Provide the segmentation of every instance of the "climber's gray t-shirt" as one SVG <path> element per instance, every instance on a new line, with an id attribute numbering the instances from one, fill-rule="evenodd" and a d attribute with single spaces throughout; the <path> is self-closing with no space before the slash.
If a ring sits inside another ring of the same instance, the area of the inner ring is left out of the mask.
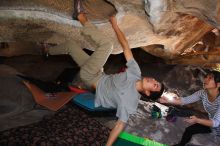
<path id="1" fill-rule="evenodd" d="M 108 108 L 117 108 L 117 112 L 116 115 L 119 119 L 120 120 L 124 122 L 127 122 L 129 115 L 135 113 L 137 109 L 138 103 L 139 100 L 141 96 L 137 90 L 136 89 L 136 81 L 141 79 L 141 72 L 139 67 L 137 63 L 134 59 L 130 59 L 126 64 L 127 68 L 125 72 L 119 73 L 118 74 L 106 75 L 104 74 L 99 81 L 96 90 L 95 106 L 98 107 L 100 106 Z"/>

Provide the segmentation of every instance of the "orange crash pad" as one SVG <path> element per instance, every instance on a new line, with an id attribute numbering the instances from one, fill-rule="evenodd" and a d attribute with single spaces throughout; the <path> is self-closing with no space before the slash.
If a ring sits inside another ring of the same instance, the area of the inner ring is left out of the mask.
<path id="1" fill-rule="evenodd" d="M 31 83 L 24 81 L 23 82 L 32 94 L 36 102 L 41 105 L 48 108 L 49 109 L 53 111 L 57 111 L 58 110 L 73 98 L 77 93 L 71 92 L 64 92 L 50 93 L 46 93 L 35 85 Z"/>

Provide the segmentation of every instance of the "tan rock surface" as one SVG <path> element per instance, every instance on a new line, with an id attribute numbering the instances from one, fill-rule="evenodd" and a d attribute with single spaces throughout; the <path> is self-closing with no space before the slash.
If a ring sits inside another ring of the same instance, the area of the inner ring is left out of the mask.
<path id="1" fill-rule="evenodd" d="M 196 60 L 197 64 L 212 63 L 219 63 L 219 34 L 216 34 L 217 38 L 214 47 L 218 51 L 212 55 L 207 54 L 204 61 L 204 55 L 195 55 L 191 53 L 191 57 L 184 52 L 187 50 L 193 50 L 193 46 L 200 41 L 205 34 L 216 28 L 217 32 L 220 27 L 220 2 L 217 0 L 182 0 L 176 1 L 160 0 L 156 1 L 152 0 L 145 0 L 144 2 L 140 0 L 133 1 L 123 0 L 114 0 L 110 1 L 118 11 L 117 17 L 119 25 L 122 30 L 125 34 L 127 38 L 131 48 L 141 47 L 146 51 L 152 54 L 165 59 L 168 62 L 184 64 L 191 64 L 193 63 L 186 60 Z M 96 44 L 92 44 L 80 34 L 81 25 L 76 21 L 71 19 L 72 11 L 72 0 L 65 0 L 65 2 L 60 0 L 35 0 L 31 1 L 17 0 L 2 0 L 0 6 L 0 41 L 4 42 L 19 41 L 42 42 L 56 44 L 61 43 L 68 39 L 73 39 L 79 41 L 82 45 L 83 48 L 87 48 L 93 50 Z M 114 40 L 114 49 L 113 54 L 121 53 L 122 50 L 112 29 L 109 23 L 104 20 L 103 21 L 95 22 L 98 28 Z M 2 55 L 0 49 L 0 55 Z"/>

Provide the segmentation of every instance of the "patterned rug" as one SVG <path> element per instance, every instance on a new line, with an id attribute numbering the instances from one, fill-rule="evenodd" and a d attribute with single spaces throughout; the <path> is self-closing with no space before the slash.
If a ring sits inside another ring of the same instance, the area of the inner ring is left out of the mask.
<path id="1" fill-rule="evenodd" d="M 54 116 L 45 118 L 41 121 L 37 123 L 8 130 L 0 133 L 0 146 L 100 146 L 105 144 L 107 140 L 110 130 L 106 127 L 102 125 L 97 121 L 87 114 L 76 107 L 72 105 L 69 105 L 63 109 L 55 114 Z"/>

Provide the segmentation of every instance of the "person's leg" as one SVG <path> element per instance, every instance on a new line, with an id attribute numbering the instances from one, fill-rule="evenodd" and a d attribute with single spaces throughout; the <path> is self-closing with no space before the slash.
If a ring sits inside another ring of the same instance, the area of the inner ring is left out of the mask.
<path id="1" fill-rule="evenodd" d="M 104 34 L 99 30 L 92 24 L 89 22 L 88 21 L 85 10 L 83 7 L 83 2 L 80 0 L 74 0 L 74 10 L 75 15 L 80 22 L 84 27 L 82 31 L 82 33 L 87 40 L 92 41 L 93 41 L 94 44 L 96 44 L 97 48 L 95 48 L 95 51 L 85 63 L 81 68 L 80 73 L 80 78 L 88 85 L 95 85 L 101 76 L 103 67 L 107 60 L 113 49 L 112 41 L 111 41 L 109 37 Z"/>
<path id="2" fill-rule="evenodd" d="M 186 128 L 186 130 L 185 130 L 181 140 L 179 144 L 179 146 L 185 146 L 191 139 L 194 134 L 205 133 L 210 133 L 211 131 L 210 127 L 199 124 L 194 124 Z"/>
<path id="3" fill-rule="evenodd" d="M 80 46 L 79 43 L 73 40 L 68 40 L 70 41 L 67 41 L 61 44 L 54 47 L 48 48 L 48 53 L 51 55 L 65 54 L 69 54 L 78 65 L 81 66 L 88 60 L 90 56 L 85 53 Z"/>
<path id="4" fill-rule="evenodd" d="M 98 47 L 95 50 L 95 51 L 90 57 L 83 65 L 81 68 L 80 72 L 80 76 L 82 80 L 86 82 L 88 85 L 92 85 L 96 84 L 96 83 L 102 74 L 102 69 L 107 60 L 113 49 L 113 47 L 111 39 L 99 30 L 98 30 L 96 26 L 86 20 L 85 14 L 80 14 L 78 17 L 79 21 L 80 21 L 84 27 L 82 31 L 82 35 L 84 35 L 88 40 L 92 40 Z"/>
<path id="5" fill-rule="evenodd" d="M 80 73 L 81 78 L 85 81 L 92 85 L 96 83 L 100 77 L 102 72 L 102 69 L 107 60 L 113 49 L 113 47 L 112 42 L 110 38 L 106 36 L 99 30 L 93 25 L 91 23 L 87 22 L 86 24 L 85 22 L 85 26 L 82 33 L 83 33 L 83 35 L 90 38 L 95 42 L 98 47 L 95 50 L 95 51 L 87 61 L 82 67 Z"/>

